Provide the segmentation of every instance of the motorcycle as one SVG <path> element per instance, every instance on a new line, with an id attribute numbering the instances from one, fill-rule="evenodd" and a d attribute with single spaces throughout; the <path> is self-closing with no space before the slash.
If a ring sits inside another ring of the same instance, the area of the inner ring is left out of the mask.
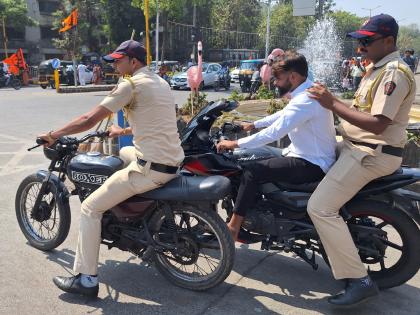
<path id="1" fill-rule="evenodd" d="M 140 195 L 135 195 L 105 212 L 102 219 L 101 242 L 110 249 L 114 247 L 130 252 L 147 263 L 153 263 L 161 274 L 175 285 L 192 290 L 202 291 L 218 285 L 228 276 L 233 266 L 235 250 L 233 240 L 224 222 L 216 213 L 215 208 L 219 199 L 223 198 L 230 191 L 230 181 L 223 176 L 195 177 L 178 176 L 164 186 Z M 82 201 L 104 183 L 109 176 L 123 168 L 123 161 L 118 157 L 104 155 L 98 152 L 83 154 L 77 152 L 79 144 L 95 137 L 103 139 L 107 136 L 108 132 L 95 132 L 81 138 L 65 137 L 59 138 L 53 146 L 44 148 L 44 156 L 51 161 L 48 170 L 41 170 L 26 177 L 19 186 L 15 201 L 16 215 L 21 231 L 32 246 L 43 251 L 49 251 L 60 245 L 66 238 L 70 229 L 71 214 L 68 197 L 75 195 Z M 74 189 L 69 192 L 64 183 L 67 178 L 74 184 Z M 37 145 L 27 150 L 37 148 L 45 142 L 38 137 Z"/>
<path id="2" fill-rule="evenodd" d="M 9 82 L 7 82 L 7 78 L 5 76 L 1 76 L 0 79 L 0 88 L 5 87 L 13 87 L 15 90 L 19 90 L 21 87 L 21 82 L 14 74 L 10 74 Z"/>
<path id="3" fill-rule="evenodd" d="M 418 272 L 420 264 L 420 233 L 418 225 L 420 224 L 420 194 L 403 188 L 420 180 L 420 169 L 403 168 L 393 174 L 374 180 L 359 191 L 357 195 L 341 208 L 340 212 L 352 235 L 362 261 L 367 267 L 369 273 L 381 289 L 391 288 L 405 283 Z M 246 243 L 261 243 L 261 250 L 275 250 L 294 253 L 312 266 L 315 271 L 318 267 L 316 258 L 319 253 L 328 265 L 328 258 L 314 226 L 306 210 L 307 203 L 318 182 L 295 185 L 284 182 L 270 182 L 260 184 L 256 205 L 248 210 L 238 237 Z M 269 146 L 251 149 L 238 149 L 228 153 L 218 154 L 216 148 L 218 142 L 231 136 L 236 137 L 241 131 L 241 127 L 231 123 L 225 123 L 220 130 L 211 133 L 212 126 L 216 119 L 224 113 L 234 110 L 238 105 L 235 101 L 223 101 L 211 102 L 190 121 L 182 133 L 182 144 L 186 156 L 183 166 L 184 171 L 192 176 L 199 175 L 220 175 L 228 177 L 232 184 L 232 192 L 223 198 L 222 207 L 230 218 L 238 191 L 242 169 L 248 163 L 281 155 L 281 149 Z"/>
<path id="4" fill-rule="evenodd" d="M 214 85 L 214 89 L 216 92 L 220 90 L 221 87 L 225 88 L 226 92 L 227 91 L 230 89 L 230 83 L 231 79 L 230 75 L 228 71 L 224 71 L 226 72 L 221 72 L 216 75 L 216 79 Z"/>

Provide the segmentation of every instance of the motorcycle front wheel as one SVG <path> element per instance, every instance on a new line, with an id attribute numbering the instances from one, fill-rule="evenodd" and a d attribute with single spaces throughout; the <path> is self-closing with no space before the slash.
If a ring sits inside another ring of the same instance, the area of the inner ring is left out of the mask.
<path id="1" fill-rule="evenodd" d="M 176 285 L 190 290 L 199 291 L 203 291 L 212 288 L 224 281 L 231 271 L 234 263 L 235 251 L 234 243 L 226 225 L 213 209 L 203 210 L 191 205 L 184 205 L 182 206 L 171 207 L 174 214 L 175 227 L 168 223 L 163 210 L 158 210 L 152 219 L 150 225 L 153 232 L 153 237 L 158 241 L 174 246 L 173 230 L 176 228 L 177 234 L 177 244 L 176 248 L 159 252 L 155 252 L 154 257 L 155 266 L 162 275 L 171 282 Z"/>
<path id="2" fill-rule="evenodd" d="M 64 204 L 57 199 L 57 189 L 54 184 L 50 183 L 43 195 L 41 203 L 37 210 L 33 209 L 42 184 L 42 180 L 35 173 L 26 177 L 21 183 L 18 188 L 15 200 L 15 210 L 20 229 L 31 246 L 43 251 L 49 251 L 59 246 L 66 238 L 69 231 L 71 218 L 70 209 L 68 204 Z"/>
<path id="3" fill-rule="evenodd" d="M 420 252 L 419 248 L 420 240 L 420 233 L 419 229 L 412 219 L 405 213 L 397 209 L 393 208 L 388 204 L 383 202 L 371 200 L 361 200 L 347 204 L 346 209 L 352 217 L 347 222 L 350 232 L 359 251 L 360 258 L 365 265 L 371 278 L 375 281 L 380 289 L 386 289 L 401 285 L 408 281 L 419 271 L 420 265 Z M 329 262 L 325 252 L 322 249 L 321 253 L 328 265 Z"/>

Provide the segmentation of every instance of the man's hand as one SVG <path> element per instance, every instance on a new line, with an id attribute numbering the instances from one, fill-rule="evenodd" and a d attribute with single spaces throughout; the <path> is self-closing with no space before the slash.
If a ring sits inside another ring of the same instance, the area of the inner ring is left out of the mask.
<path id="1" fill-rule="evenodd" d="M 217 152 L 220 153 L 221 153 L 228 150 L 232 150 L 235 148 L 239 147 L 237 141 L 223 140 L 219 142 L 216 147 L 217 147 Z"/>
<path id="2" fill-rule="evenodd" d="M 246 131 L 250 131 L 255 129 L 255 127 L 254 123 L 250 123 L 242 122 L 241 125 L 242 130 Z"/>
<path id="3" fill-rule="evenodd" d="M 330 110 L 334 110 L 333 109 L 335 98 L 325 86 L 319 83 L 316 83 L 310 88 L 306 90 L 310 93 L 309 97 L 316 100 L 324 107 Z"/>
<path id="4" fill-rule="evenodd" d="M 52 136 L 52 132 L 50 132 L 45 134 L 39 135 L 38 134 L 37 138 L 41 138 L 42 140 L 46 141 L 46 143 L 42 145 L 45 147 L 48 147 L 54 144 L 57 139 Z"/>
<path id="5" fill-rule="evenodd" d="M 109 134 L 110 135 L 108 136 L 112 138 L 117 137 L 123 134 L 123 131 L 124 129 L 120 127 L 115 125 L 110 125 L 112 126 L 108 127 Z"/>

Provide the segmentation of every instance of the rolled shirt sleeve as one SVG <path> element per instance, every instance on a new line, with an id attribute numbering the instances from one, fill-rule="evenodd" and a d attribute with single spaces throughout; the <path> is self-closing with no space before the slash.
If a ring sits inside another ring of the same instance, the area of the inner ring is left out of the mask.
<path id="1" fill-rule="evenodd" d="M 297 98 L 291 101 L 278 115 L 277 119 L 268 127 L 255 134 L 238 140 L 238 146 L 241 148 L 253 148 L 261 146 L 280 139 L 297 127 L 313 117 L 316 109 L 312 102 L 313 101 L 304 101 L 299 96 Z M 267 116 L 269 117 L 274 116 L 275 115 Z M 271 117 L 268 121 L 272 119 Z"/>
<path id="2" fill-rule="evenodd" d="M 129 104 L 132 99 L 133 88 L 129 82 L 123 79 L 109 95 L 105 97 L 99 105 L 104 107 L 113 112 L 117 112 L 121 109 L 126 105 Z"/>
<path id="3" fill-rule="evenodd" d="M 374 98 L 371 110 L 371 115 L 382 115 L 392 120 L 394 119 L 398 111 L 400 106 L 404 100 L 407 96 L 410 90 L 410 83 L 407 77 L 401 70 L 397 69 L 387 69 L 379 85 Z"/>

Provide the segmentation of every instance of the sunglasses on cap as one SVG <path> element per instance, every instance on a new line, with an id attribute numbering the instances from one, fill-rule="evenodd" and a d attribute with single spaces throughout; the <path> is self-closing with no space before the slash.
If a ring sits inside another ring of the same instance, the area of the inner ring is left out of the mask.
<path id="1" fill-rule="evenodd" d="M 386 37 L 382 36 L 377 38 L 373 38 L 367 37 L 369 38 L 358 39 L 359 44 L 364 47 L 366 47 L 370 45 L 374 42 L 380 39 L 382 39 Z"/>

